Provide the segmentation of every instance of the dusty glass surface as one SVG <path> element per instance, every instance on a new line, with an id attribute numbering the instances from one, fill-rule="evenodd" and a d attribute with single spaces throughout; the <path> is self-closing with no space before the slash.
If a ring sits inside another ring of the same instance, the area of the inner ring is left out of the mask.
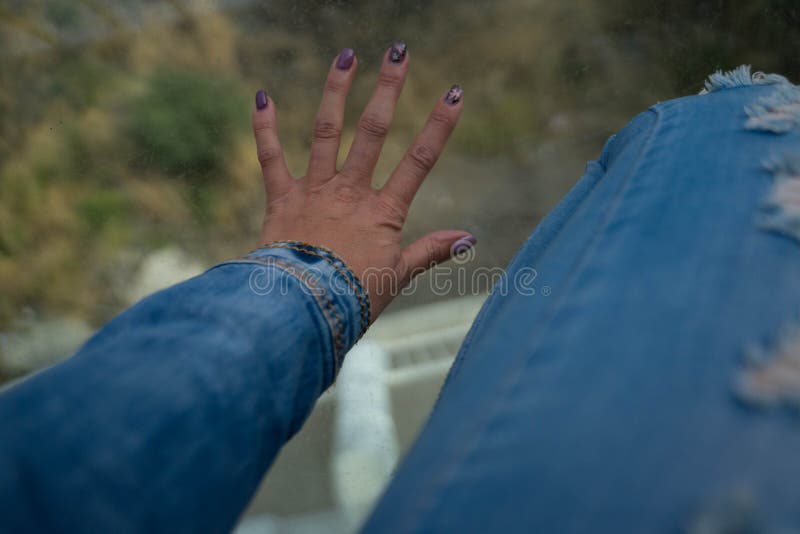
<path id="1" fill-rule="evenodd" d="M 575 0 L 501 0 L 490 2 L 415 2 L 114 0 L 1 0 L 0 13 L 0 381 L 23 375 L 68 354 L 94 329 L 143 295 L 256 247 L 264 199 L 248 123 L 253 93 L 266 87 L 279 108 L 281 136 L 291 170 L 304 171 L 313 118 L 328 65 L 341 47 L 355 48 L 361 65 L 349 102 L 343 155 L 352 136 L 353 126 L 372 89 L 380 56 L 393 39 L 407 42 L 413 64 L 375 180 L 380 185 L 423 122 L 433 103 L 454 82 L 464 86 L 465 114 L 445 154 L 420 191 L 406 227 L 408 240 L 436 228 L 464 228 L 480 241 L 472 266 L 504 266 L 537 222 L 579 178 L 586 160 L 597 156 L 606 138 L 654 102 L 697 92 L 708 73 L 750 62 L 755 69 L 783 73 L 796 81 L 800 72 L 800 10 L 794 0 L 706 1 Z M 435 299 L 423 288 L 397 300 L 395 311 Z"/>

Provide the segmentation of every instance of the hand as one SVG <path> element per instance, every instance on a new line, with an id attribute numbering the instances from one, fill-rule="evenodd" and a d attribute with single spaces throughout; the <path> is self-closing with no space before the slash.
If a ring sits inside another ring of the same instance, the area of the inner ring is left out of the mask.
<path id="1" fill-rule="evenodd" d="M 275 106 L 264 91 L 257 92 L 253 126 L 267 197 L 266 211 L 260 243 L 282 240 L 296 240 L 329 248 L 338 254 L 360 279 L 370 297 L 373 321 L 412 277 L 474 245 L 476 239 L 465 231 L 444 230 L 431 233 L 403 248 L 401 244 L 401 232 L 410 204 L 423 181 L 439 157 L 462 111 L 461 88 L 454 85 L 436 104 L 426 124 L 382 189 L 372 187 L 372 176 L 391 123 L 396 104 L 405 81 L 410 59 L 403 43 L 395 43 L 384 55 L 375 90 L 358 123 L 358 129 L 346 160 L 339 171 L 336 166 L 342 129 L 345 101 L 359 63 L 352 50 L 344 49 L 331 64 L 313 131 L 310 159 L 306 176 L 300 179 L 293 178 L 288 171 L 279 142 Z"/>

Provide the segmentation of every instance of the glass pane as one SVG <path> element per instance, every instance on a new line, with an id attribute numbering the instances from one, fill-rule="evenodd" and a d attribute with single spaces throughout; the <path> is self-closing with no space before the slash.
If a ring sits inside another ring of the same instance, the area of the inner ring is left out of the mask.
<path id="1" fill-rule="evenodd" d="M 142 296 L 256 247 L 264 199 L 249 124 L 253 93 L 264 86 L 278 105 L 282 140 L 292 172 L 301 175 L 305 168 L 311 125 L 328 65 L 341 47 L 354 47 L 360 60 L 359 75 L 349 98 L 343 155 L 352 137 L 354 124 L 373 87 L 379 59 L 392 39 L 407 42 L 413 64 L 375 180 L 380 185 L 423 123 L 435 100 L 454 82 L 464 86 L 465 112 L 447 151 L 420 191 L 406 226 L 409 240 L 436 228 L 464 228 L 479 238 L 476 255 L 462 268 L 504 267 L 534 226 L 581 175 L 585 160 L 596 157 L 606 139 L 637 113 L 658 101 L 697 92 L 709 72 L 750 62 L 756 69 L 796 76 L 800 67 L 800 10 L 792 0 L 752 0 L 748 2 L 654 2 L 635 0 L 501 0 L 488 2 L 389 1 L 113 0 L 4 0 L 0 10 L 0 382 L 20 377 L 69 354 L 97 327 Z M 488 285 L 445 292 L 447 298 L 466 297 L 452 308 L 417 307 L 444 300 L 424 277 L 412 294 L 398 298 L 374 338 L 391 348 L 384 372 L 395 373 L 390 397 L 400 455 L 431 407 L 441 380 Z M 353 526 L 342 518 L 334 471 L 335 398 L 324 398 L 306 430 L 288 448 L 250 511 L 293 530 L 348 531 Z M 396 344 L 397 334 L 409 325 L 408 308 L 436 326 L 417 346 Z M 415 386 L 402 390 L 400 376 Z M 400 374 L 402 366 L 424 371 Z"/>

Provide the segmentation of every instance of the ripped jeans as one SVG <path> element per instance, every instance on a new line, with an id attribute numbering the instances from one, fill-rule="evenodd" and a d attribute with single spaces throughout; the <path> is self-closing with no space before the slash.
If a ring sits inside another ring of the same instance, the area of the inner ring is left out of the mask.
<path id="1" fill-rule="evenodd" d="M 530 265 L 553 287 L 551 296 L 494 295 L 488 300 L 462 346 L 433 413 L 364 529 L 368 532 L 633 532 L 799 532 L 800 524 L 800 89 L 777 75 L 752 74 L 747 66 L 711 76 L 702 94 L 661 103 L 644 112 L 608 142 L 599 160 L 589 163 L 582 179 L 533 233 L 513 260 L 507 275 Z"/>
<path id="2" fill-rule="evenodd" d="M 796 532 L 800 527 L 800 177 L 800 90 L 779 76 L 754 74 L 742 68 L 710 78 L 706 94 L 655 105 L 614 137 L 571 192 L 536 229 L 510 265 L 506 277 L 534 267 L 552 288 L 549 296 L 496 291 L 485 304 L 462 347 L 432 415 L 364 529 L 368 532 Z M 334 252 L 297 242 L 281 241 L 150 296 L 108 323 L 72 357 L 0 393 L 0 532 L 226 532 L 232 528 L 279 449 L 301 427 L 319 395 L 332 384 L 344 356 L 369 323 L 369 300 L 358 279 Z"/>

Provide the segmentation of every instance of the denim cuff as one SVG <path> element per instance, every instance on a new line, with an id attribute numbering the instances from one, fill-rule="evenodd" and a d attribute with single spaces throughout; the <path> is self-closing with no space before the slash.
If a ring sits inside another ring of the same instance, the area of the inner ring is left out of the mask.
<path id="1" fill-rule="evenodd" d="M 288 275 L 299 281 L 303 291 L 316 302 L 320 314 L 329 328 L 334 359 L 334 373 L 338 372 L 346 353 L 365 332 L 370 323 L 370 302 L 367 294 L 358 278 L 339 256 L 329 249 L 296 241 L 278 241 L 265 244 L 233 263 L 247 262 L 256 263 L 271 270 L 276 270 L 282 275 Z M 273 291 L 285 290 L 285 286 L 279 282 L 266 271 L 251 273 L 250 284 L 263 294 Z"/>

